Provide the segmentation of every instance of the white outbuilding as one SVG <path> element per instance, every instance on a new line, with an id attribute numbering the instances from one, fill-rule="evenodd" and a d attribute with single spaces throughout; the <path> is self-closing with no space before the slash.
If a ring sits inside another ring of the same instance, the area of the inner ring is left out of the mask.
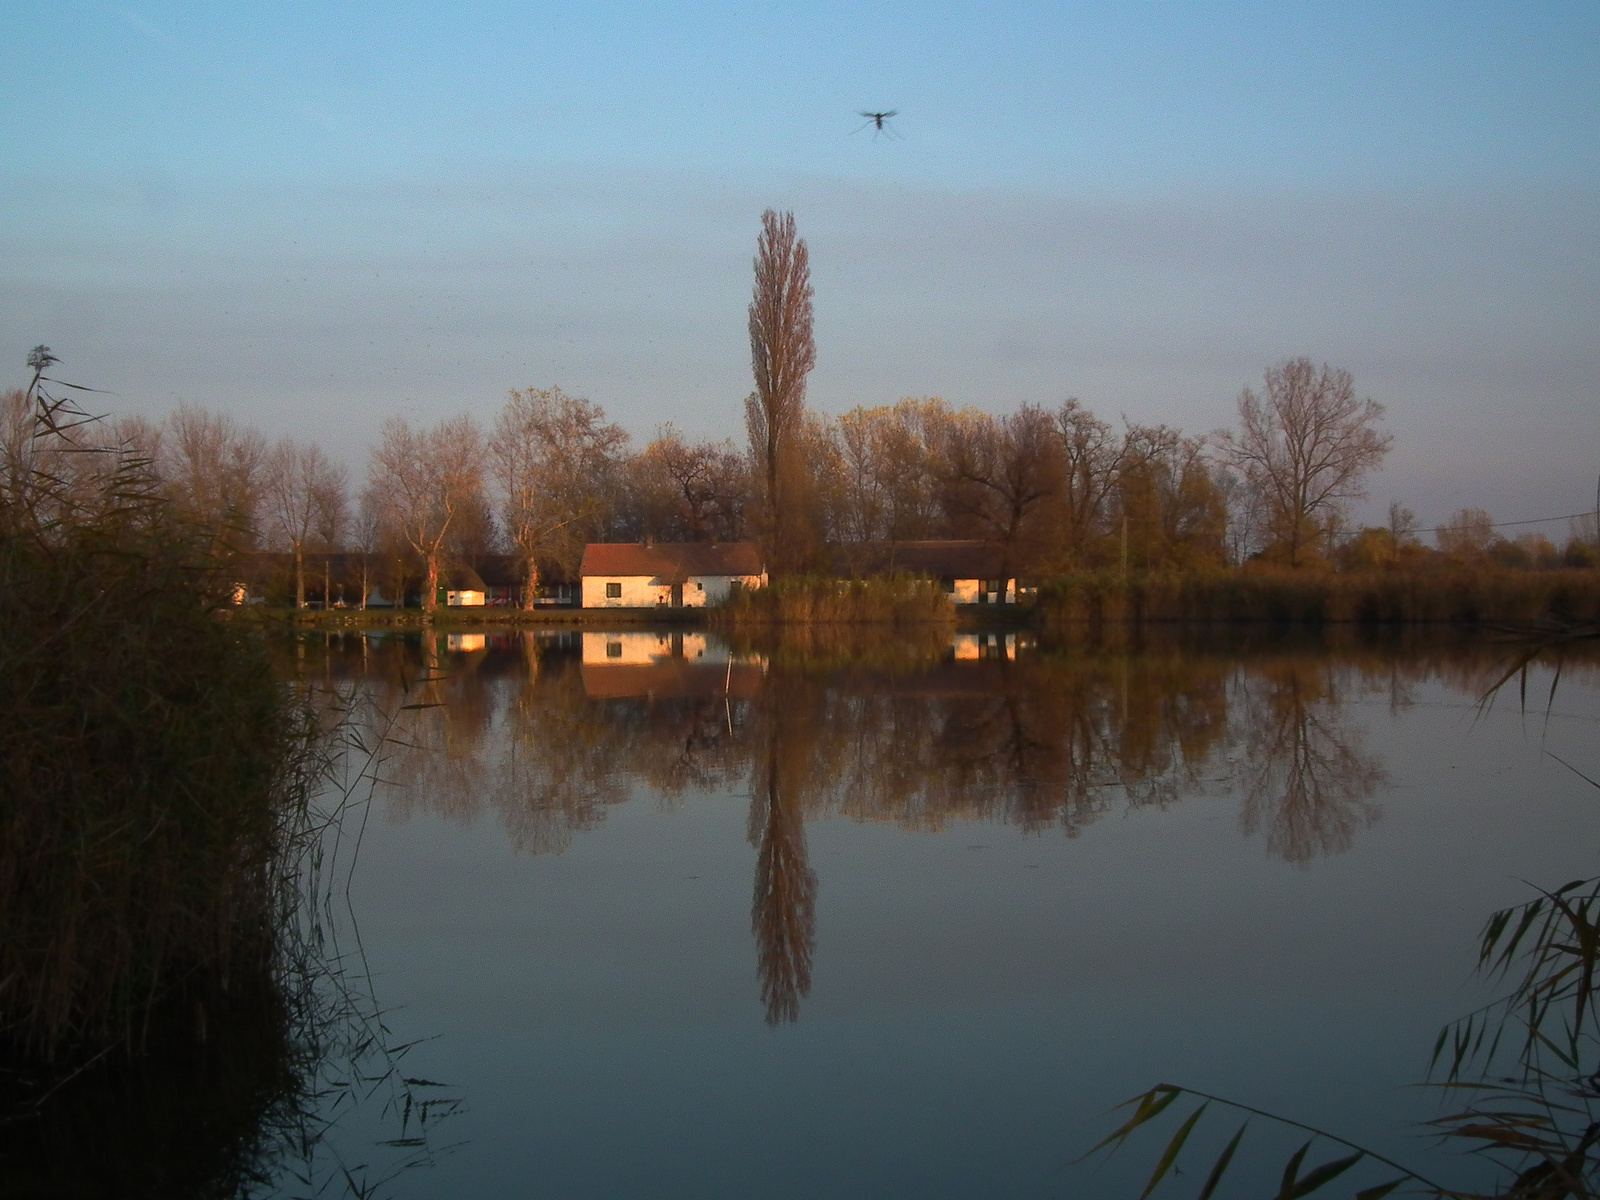
<path id="1" fill-rule="evenodd" d="M 582 604 L 584 608 L 692 608 L 713 605 L 725 600 L 734 585 L 750 588 L 765 587 L 768 578 L 760 549 L 754 543 L 590 543 L 586 548 L 581 569 Z"/>

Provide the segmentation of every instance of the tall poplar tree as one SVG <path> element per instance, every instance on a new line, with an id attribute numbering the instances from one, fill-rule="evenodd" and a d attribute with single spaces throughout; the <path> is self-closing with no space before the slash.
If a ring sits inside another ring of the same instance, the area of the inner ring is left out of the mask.
<path id="1" fill-rule="evenodd" d="M 814 366 L 813 311 L 807 245 L 797 234 L 793 214 L 765 210 L 754 263 L 754 288 L 748 316 L 755 390 L 746 400 L 746 417 L 752 456 L 763 485 L 768 553 L 780 569 L 789 565 L 791 515 L 785 510 L 792 490 L 788 478 L 799 464 L 794 462 L 797 435 L 803 422 L 806 377 Z"/>

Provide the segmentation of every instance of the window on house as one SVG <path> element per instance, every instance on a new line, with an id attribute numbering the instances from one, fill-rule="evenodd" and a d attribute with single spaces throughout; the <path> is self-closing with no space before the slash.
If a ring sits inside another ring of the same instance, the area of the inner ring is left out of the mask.
<path id="1" fill-rule="evenodd" d="M 608 582 L 605 586 L 605 594 L 607 599 L 616 599 L 621 598 L 622 592 L 622 586 L 620 582 Z M 617 653 L 620 653 L 620 645 Z"/>
<path id="2" fill-rule="evenodd" d="M 606 642 L 606 656 L 609 658 L 621 658 L 623 649 L 622 643 L 618 642 Z"/>

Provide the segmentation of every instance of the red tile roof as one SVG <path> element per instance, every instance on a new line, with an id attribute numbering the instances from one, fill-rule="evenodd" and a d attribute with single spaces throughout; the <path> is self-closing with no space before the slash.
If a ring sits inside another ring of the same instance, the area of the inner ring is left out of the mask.
<path id="1" fill-rule="evenodd" d="M 590 543 L 585 550 L 581 570 L 584 577 L 621 577 L 646 576 L 659 579 L 664 584 L 682 583 L 693 577 L 716 576 L 760 576 L 764 570 L 761 552 L 754 543 L 733 543 Z"/>

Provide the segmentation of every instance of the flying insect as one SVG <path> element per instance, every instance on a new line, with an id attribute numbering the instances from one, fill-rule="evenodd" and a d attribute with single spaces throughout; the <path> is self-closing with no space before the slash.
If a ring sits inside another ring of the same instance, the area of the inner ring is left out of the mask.
<path id="1" fill-rule="evenodd" d="M 857 114 L 867 119 L 865 123 L 852 132 L 857 133 L 869 127 L 874 128 L 874 137 L 885 135 L 892 137 L 896 136 L 894 129 L 885 123 L 897 115 L 898 109 L 878 112 L 862 111 Z"/>

